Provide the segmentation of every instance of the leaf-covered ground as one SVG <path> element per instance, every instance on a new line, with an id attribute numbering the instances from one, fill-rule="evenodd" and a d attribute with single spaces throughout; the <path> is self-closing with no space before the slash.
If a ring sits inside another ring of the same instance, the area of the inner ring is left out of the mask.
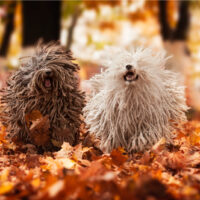
<path id="1" fill-rule="evenodd" d="M 184 125 L 183 130 L 177 131 L 177 135 L 172 144 L 166 144 L 165 140 L 161 139 L 152 149 L 144 153 L 136 153 L 128 156 L 122 149 L 115 150 L 110 154 L 103 154 L 95 145 L 89 136 L 77 146 L 71 147 L 68 143 L 64 143 L 61 150 L 53 153 L 49 152 L 42 154 L 38 154 L 34 146 L 29 144 L 27 145 L 17 146 L 8 142 L 5 138 L 5 130 L 1 125 L 0 134 L 0 199 L 6 200 L 15 199 L 39 199 L 43 200 L 54 199 L 71 199 L 69 200 L 78 199 L 82 200 L 95 199 L 104 200 L 111 199 L 115 200 L 126 199 L 145 199 L 149 200 L 160 199 L 181 199 L 179 200 L 189 199 L 193 200 L 200 199 L 200 123 L 196 121 L 191 121 Z M 86 131 L 82 131 L 83 137 Z"/>

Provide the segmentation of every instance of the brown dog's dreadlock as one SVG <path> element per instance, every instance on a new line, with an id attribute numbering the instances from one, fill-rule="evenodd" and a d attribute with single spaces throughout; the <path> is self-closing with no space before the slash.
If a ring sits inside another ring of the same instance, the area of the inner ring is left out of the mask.
<path id="1" fill-rule="evenodd" d="M 39 44 L 34 55 L 27 58 L 22 58 L 22 64 L 19 70 L 11 76 L 7 84 L 7 87 L 1 91 L 1 106 L 0 111 L 2 112 L 0 119 L 7 128 L 7 131 L 10 138 L 17 138 L 24 142 L 32 142 L 29 133 L 30 131 L 26 123 L 25 116 L 35 110 L 39 110 L 43 116 L 49 116 L 51 138 L 61 142 L 66 141 L 74 145 L 78 133 L 81 122 L 80 116 L 82 113 L 82 109 L 84 105 L 84 94 L 78 90 L 78 78 L 76 73 L 79 69 L 78 65 L 72 62 L 73 58 L 70 52 L 66 52 L 64 48 L 55 42 L 51 42 L 46 45 L 42 44 Z"/>

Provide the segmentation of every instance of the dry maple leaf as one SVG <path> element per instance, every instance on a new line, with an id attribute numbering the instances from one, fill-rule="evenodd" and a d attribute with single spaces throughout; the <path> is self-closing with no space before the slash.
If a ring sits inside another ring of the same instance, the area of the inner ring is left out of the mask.
<path id="1" fill-rule="evenodd" d="M 155 156 L 156 155 L 152 152 L 148 151 L 146 153 L 145 151 L 143 155 L 140 159 L 140 163 L 144 165 L 149 165 L 153 160 Z"/>
<path id="2" fill-rule="evenodd" d="M 57 152 L 54 153 L 55 157 L 58 158 L 68 157 L 72 156 L 72 151 L 73 153 L 74 149 L 68 142 L 64 142 L 61 147 L 61 149 Z"/>
<path id="3" fill-rule="evenodd" d="M 78 146 L 72 146 L 67 143 L 63 143 L 61 150 L 55 153 L 48 152 L 43 155 L 38 155 L 33 151 L 29 152 L 26 147 L 21 150 L 26 152 L 24 154 L 17 149 L 13 150 L 13 144 L 4 143 L 0 143 L 0 192 L 5 200 L 28 198 L 40 200 L 59 199 L 81 199 L 85 200 L 90 199 L 113 199 L 117 200 L 122 199 L 134 199 L 141 200 L 146 199 L 150 200 L 155 199 L 170 200 L 175 199 L 179 200 L 186 199 L 199 199 L 198 191 L 200 190 L 199 177 L 200 172 L 199 168 L 200 162 L 200 148 L 198 143 L 195 139 L 199 132 L 198 125 L 192 122 L 188 122 L 181 137 L 177 136 L 173 141 L 173 144 L 168 145 L 163 138 L 149 150 L 143 153 L 135 153 L 131 155 L 127 155 L 122 149 L 116 149 L 110 155 L 99 153 L 92 144 L 88 147 L 84 147 L 81 142 Z M 37 144 L 41 144 L 38 135 L 46 134 L 49 126 L 48 122 L 48 118 L 38 115 L 31 118 L 31 114 L 28 118 L 29 122 L 29 128 L 35 139 Z M 174 143 L 178 145 L 174 147 Z"/>
<path id="4" fill-rule="evenodd" d="M 101 162 L 105 160 L 103 159 L 104 160 L 100 160 L 91 162 L 91 163 L 90 167 L 86 168 L 81 170 L 81 175 L 80 179 L 83 180 L 93 180 L 97 179 L 96 180 L 100 178 L 101 176 L 105 175 L 108 171 L 103 162 Z"/>
<path id="5" fill-rule="evenodd" d="M 112 151 L 110 155 L 112 159 L 113 163 L 119 166 L 120 166 L 125 162 L 128 160 L 128 156 L 125 151 L 121 148 L 116 149 L 118 150 L 115 149 Z"/>
<path id="6" fill-rule="evenodd" d="M 33 110 L 32 112 L 25 115 L 25 119 L 27 124 L 28 129 L 34 121 L 38 121 L 37 120 L 42 118 L 43 117 L 39 110 Z"/>
<path id="7" fill-rule="evenodd" d="M 90 165 L 90 161 L 86 160 L 85 153 L 86 153 L 92 149 L 93 148 L 84 147 L 80 144 L 73 147 L 68 143 L 64 142 L 62 146 L 61 150 L 55 153 L 54 154 L 56 158 L 60 159 L 65 158 L 63 159 L 69 158 L 75 163 L 79 165 L 88 166 Z"/>
<path id="8" fill-rule="evenodd" d="M 168 153 L 166 151 L 165 157 L 161 158 L 161 162 L 163 165 L 164 166 L 168 169 L 176 170 L 180 170 L 186 167 L 188 163 L 188 159 L 187 158 L 182 152 L 178 152 Z"/>
<path id="9" fill-rule="evenodd" d="M 50 138 L 50 134 L 49 127 L 50 129 L 50 124 L 48 116 L 44 116 L 44 118 L 39 111 L 32 111 L 32 112 L 26 115 L 25 117 L 27 125 L 28 126 L 30 131 L 30 135 L 29 135 L 32 142 L 34 144 L 38 146 L 45 146 L 51 143 Z"/>

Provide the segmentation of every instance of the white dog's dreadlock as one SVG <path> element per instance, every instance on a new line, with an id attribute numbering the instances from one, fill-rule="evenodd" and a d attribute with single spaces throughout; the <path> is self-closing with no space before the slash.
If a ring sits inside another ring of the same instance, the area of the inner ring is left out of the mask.
<path id="1" fill-rule="evenodd" d="M 175 73 L 165 69 L 165 63 L 167 59 L 164 51 L 156 53 L 149 49 L 139 48 L 131 52 L 115 48 L 109 48 L 103 55 L 105 71 L 93 77 L 90 81 L 92 88 L 92 94 L 91 98 L 84 109 L 85 121 L 89 128 L 90 132 L 101 139 L 101 148 L 109 153 L 114 148 L 123 147 L 128 151 L 142 151 L 150 147 L 158 141 L 163 136 L 169 141 L 176 124 L 186 120 L 185 112 L 187 108 L 184 95 L 184 87 L 180 86 Z"/>

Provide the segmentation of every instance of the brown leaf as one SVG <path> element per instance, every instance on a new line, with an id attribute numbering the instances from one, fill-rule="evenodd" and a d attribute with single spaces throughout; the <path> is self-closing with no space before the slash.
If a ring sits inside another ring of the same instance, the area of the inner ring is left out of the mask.
<path id="1" fill-rule="evenodd" d="M 180 170 L 187 166 L 188 162 L 187 157 L 181 152 L 174 152 L 172 153 L 166 153 L 165 157 L 163 158 L 162 159 L 162 163 L 166 168 L 176 170 Z"/>
<path id="2" fill-rule="evenodd" d="M 119 166 L 123 164 L 123 163 L 127 161 L 128 157 L 128 156 L 125 151 L 121 148 L 116 149 L 118 150 L 115 149 L 112 151 L 110 155 L 112 159 L 113 163 Z"/>
<path id="3" fill-rule="evenodd" d="M 42 118 L 43 117 L 39 110 L 33 110 L 32 112 L 25 115 L 25 119 L 27 124 L 28 129 L 34 121 L 38 121 L 37 120 Z"/>
<path id="4" fill-rule="evenodd" d="M 46 145 L 51 142 L 50 139 L 50 131 L 49 133 L 50 124 L 48 116 L 44 116 L 46 117 L 42 117 L 34 121 L 33 122 L 30 128 L 30 136 L 31 140 L 35 145 L 40 146 Z"/>

